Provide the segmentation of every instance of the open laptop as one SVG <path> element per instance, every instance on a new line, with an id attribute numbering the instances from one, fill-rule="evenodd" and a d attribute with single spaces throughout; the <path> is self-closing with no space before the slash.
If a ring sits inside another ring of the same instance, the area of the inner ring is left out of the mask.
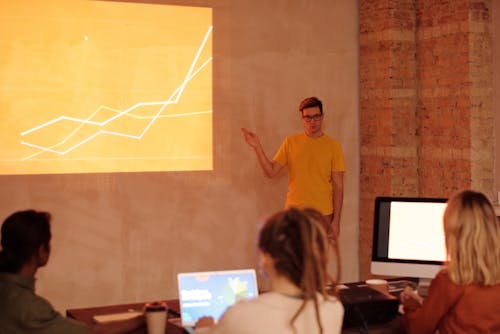
<path id="1" fill-rule="evenodd" d="M 178 282 L 179 300 L 182 326 L 190 333 L 199 317 L 208 316 L 212 317 L 217 322 L 227 308 L 241 299 L 250 299 L 258 296 L 258 288 L 256 278 L 256 274 L 254 269 L 244 269 L 240 270 L 232 270 L 205 272 L 183 273 L 179 273 L 177 278 Z"/>

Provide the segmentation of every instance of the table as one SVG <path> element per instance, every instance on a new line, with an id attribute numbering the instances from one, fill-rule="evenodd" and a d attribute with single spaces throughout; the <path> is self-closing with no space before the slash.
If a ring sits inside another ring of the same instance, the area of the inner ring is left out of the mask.
<path id="1" fill-rule="evenodd" d="M 88 308 L 70 309 L 66 311 L 66 316 L 73 319 L 80 321 L 89 325 L 95 323 L 93 317 L 96 315 L 101 315 L 142 310 L 145 304 L 146 303 L 132 303 L 126 304 L 104 306 L 92 307 Z M 180 321 L 180 309 L 178 300 L 164 300 L 168 307 L 168 311 L 167 318 L 168 316 L 166 331 L 169 334 L 188 334 L 182 327 Z M 144 326 L 130 333 L 135 334 L 147 334 L 147 328 Z"/>
<path id="2" fill-rule="evenodd" d="M 379 324 L 373 325 L 369 325 L 367 331 L 363 331 L 362 329 L 354 327 L 348 328 L 342 328 L 342 334 L 358 334 L 362 333 L 377 334 L 407 334 L 402 324 L 401 317 L 397 315 L 397 317 L 390 321 L 386 323 Z"/>
<path id="3" fill-rule="evenodd" d="M 93 307 L 89 308 L 71 309 L 67 310 L 66 313 L 67 317 L 72 318 L 85 323 L 90 324 L 94 323 L 93 315 L 100 315 L 124 312 L 131 310 L 142 310 L 145 303 L 130 303 L 132 304 L 127 304 Z M 168 318 L 166 330 L 167 334 L 189 334 L 181 327 L 179 300 L 175 299 L 176 300 L 164 300 L 168 307 Z M 385 323 L 372 325 L 368 326 L 368 330 L 370 334 L 404 334 L 405 332 L 402 326 L 400 316 L 399 316 Z M 350 328 L 345 328 L 342 330 L 342 334 L 349 334 L 364 333 L 360 328 L 352 327 Z M 137 334 L 147 334 L 147 328 L 144 326 L 130 333 Z M 352 284 L 358 284 L 362 282 L 358 282 L 356 283 L 349 283 Z"/>

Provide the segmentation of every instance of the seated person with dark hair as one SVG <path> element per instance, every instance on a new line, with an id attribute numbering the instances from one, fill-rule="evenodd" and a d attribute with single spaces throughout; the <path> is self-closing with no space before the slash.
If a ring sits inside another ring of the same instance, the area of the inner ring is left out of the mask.
<path id="1" fill-rule="evenodd" d="M 30 210 L 16 212 L 9 216 L 3 223 L 1 229 L 0 276 L 0 333 L 7 333 L 11 334 L 26 333 L 34 334 L 45 333 L 55 334 L 62 333 L 78 334 L 83 333 L 125 333 L 144 325 L 144 320 L 142 316 L 132 319 L 105 324 L 96 324 L 91 327 L 63 316 L 55 310 L 49 302 L 35 293 L 35 275 L 38 269 L 47 264 L 50 253 L 50 242 L 51 238 L 50 223 L 51 217 L 49 213 Z"/>

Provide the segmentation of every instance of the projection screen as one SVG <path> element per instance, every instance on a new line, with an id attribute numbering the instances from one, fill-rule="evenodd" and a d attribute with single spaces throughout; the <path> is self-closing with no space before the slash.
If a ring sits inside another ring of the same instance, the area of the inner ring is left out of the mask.
<path id="1" fill-rule="evenodd" d="M 209 170 L 213 169 L 212 108 L 212 8 L 206 8 L 111 1 L 12 1 L 0 0 L 0 48 L 2 52 L 0 63 L 0 133 L 0 175 L 35 174 L 135 172 Z"/>

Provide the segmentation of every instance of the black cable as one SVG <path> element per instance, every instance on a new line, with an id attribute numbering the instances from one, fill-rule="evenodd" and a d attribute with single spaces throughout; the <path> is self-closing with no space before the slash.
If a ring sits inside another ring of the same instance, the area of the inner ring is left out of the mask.
<path id="1" fill-rule="evenodd" d="M 357 327 L 360 334 L 369 334 L 368 326 L 366 321 L 361 310 L 356 306 L 352 306 L 345 310 L 344 317 L 344 324 L 348 325 L 350 327 Z"/>
<path id="2" fill-rule="evenodd" d="M 363 314 L 360 309 L 356 306 L 354 308 L 356 312 L 357 313 L 361 323 L 359 328 L 359 332 L 362 334 L 369 334 L 368 326 L 364 318 Z"/>

